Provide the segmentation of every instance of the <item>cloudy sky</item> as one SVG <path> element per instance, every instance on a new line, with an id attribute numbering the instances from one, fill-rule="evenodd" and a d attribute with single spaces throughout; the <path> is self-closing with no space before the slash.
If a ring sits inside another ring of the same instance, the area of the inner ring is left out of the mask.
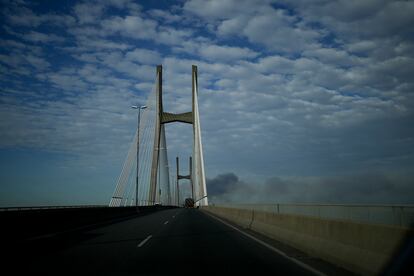
<path id="1" fill-rule="evenodd" d="M 0 205 L 106 204 L 111 196 L 134 132 L 136 113 L 129 106 L 143 103 L 154 85 L 156 64 L 163 64 L 164 71 L 165 109 L 170 112 L 186 112 L 191 103 L 191 64 L 198 65 L 200 111 L 208 187 L 211 201 L 269 202 L 414 203 L 414 115 L 414 1 L 360 0 L 333 1 L 329 0 L 223 0 L 153 1 L 113 0 L 79 1 L 1 1 L 0 61 Z M 167 125 L 170 164 L 177 154 L 185 160 L 191 149 L 191 127 L 180 125 Z"/>

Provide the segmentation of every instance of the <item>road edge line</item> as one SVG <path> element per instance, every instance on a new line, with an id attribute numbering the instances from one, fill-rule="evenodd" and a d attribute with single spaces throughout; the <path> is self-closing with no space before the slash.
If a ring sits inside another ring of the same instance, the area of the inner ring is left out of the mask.
<path id="1" fill-rule="evenodd" d="M 236 227 L 225 221 L 213 214 L 207 211 L 202 210 L 204 211 L 202 212 L 217 220 L 227 226 L 233 229 L 246 236 L 260 244 L 271 250 L 288 260 L 309 271 L 315 274 L 316 275 L 322 276 L 326 276 L 328 275 L 324 273 L 300 261 L 287 255 L 287 254 L 271 245 L 270 245 L 263 241 L 257 238 L 252 235 L 247 233 Z"/>

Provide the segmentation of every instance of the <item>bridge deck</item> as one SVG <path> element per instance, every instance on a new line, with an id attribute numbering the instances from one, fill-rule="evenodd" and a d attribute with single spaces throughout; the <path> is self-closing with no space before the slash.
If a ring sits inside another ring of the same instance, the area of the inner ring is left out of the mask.
<path id="1" fill-rule="evenodd" d="M 231 274 L 239 273 L 257 275 L 263 272 L 269 272 L 273 275 L 312 275 L 311 272 L 282 257 L 271 250 L 197 209 L 170 209 L 131 219 L 107 226 L 65 236 L 38 240 L 31 244 L 22 244 L 16 247 L 18 255 L 18 265 L 14 267 L 14 271 L 22 269 L 42 275 L 141 275 L 156 274 L 166 275 L 177 274 L 186 275 L 190 274 L 215 275 Z"/>

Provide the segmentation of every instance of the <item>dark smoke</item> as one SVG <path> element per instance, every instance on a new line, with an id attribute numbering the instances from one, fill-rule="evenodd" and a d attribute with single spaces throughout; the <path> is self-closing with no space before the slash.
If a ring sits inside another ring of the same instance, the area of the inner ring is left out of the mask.
<path id="1" fill-rule="evenodd" d="M 228 173 L 224 174 L 221 174 L 212 179 L 207 179 L 208 192 L 209 196 L 213 196 L 222 195 L 228 193 L 232 191 L 238 186 L 240 186 L 238 176 L 233 173 Z"/>
<path id="2" fill-rule="evenodd" d="M 233 173 L 221 174 L 212 179 L 207 179 L 207 187 L 210 200 L 217 203 L 327 203 L 338 204 L 342 203 L 347 204 L 414 204 L 414 178 L 412 174 L 393 174 L 373 173 L 320 177 L 292 177 L 288 178 L 276 177 L 270 178 L 262 184 L 256 183 L 248 183 L 241 181 L 237 175 Z"/>

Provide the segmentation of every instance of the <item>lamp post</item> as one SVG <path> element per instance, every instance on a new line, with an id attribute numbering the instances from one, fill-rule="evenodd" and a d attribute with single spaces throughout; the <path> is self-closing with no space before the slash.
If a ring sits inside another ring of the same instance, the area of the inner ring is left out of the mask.
<path id="1" fill-rule="evenodd" d="M 177 204 L 178 208 L 180 206 L 180 202 L 179 197 L 180 199 L 180 195 L 179 184 L 178 179 L 177 177 L 176 182 L 177 197 Z"/>
<path id="2" fill-rule="evenodd" d="M 169 177 L 167 179 L 167 205 L 171 205 L 171 196 L 170 183 L 170 179 L 168 179 Z M 165 166 L 168 173 L 169 176 L 169 167 L 171 166 L 167 165 Z"/>
<path id="3" fill-rule="evenodd" d="M 138 193 L 139 175 L 139 148 L 140 134 L 139 129 L 140 131 L 140 111 L 148 107 L 144 105 L 142 106 L 133 106 L 130 108 L 137 109 L 138 109 L 138 113 L 137 132 L 137 158 L 136 171 L 137 169 L 136 176 L 136 191 L 135 204 L 137 208 L 138 206 Z"/>

